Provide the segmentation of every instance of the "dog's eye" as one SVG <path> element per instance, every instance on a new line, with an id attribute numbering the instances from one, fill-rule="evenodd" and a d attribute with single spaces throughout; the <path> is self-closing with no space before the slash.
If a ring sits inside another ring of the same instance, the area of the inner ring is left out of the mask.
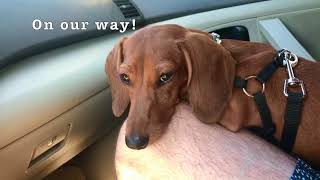
<path id="1" fill-rule="evenodd" d="M 128 75 L 123 73 L 124 74 L 120 74 L 120 78 L 123 83 L 128 84 L 130 83 L 130 79 Z"/>
<path id="2" fill-rule="evenodd" d="M 171 80 L 173 76 L 173 73 L 164 73 L 166 74 L 162 74 L 159 79 L 159 81 L 160 85 L 164 84 Z"/>

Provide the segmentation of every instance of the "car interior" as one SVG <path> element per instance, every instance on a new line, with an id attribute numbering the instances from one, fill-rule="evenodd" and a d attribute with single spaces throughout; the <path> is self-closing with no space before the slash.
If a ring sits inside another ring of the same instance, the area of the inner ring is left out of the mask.
<path id="1" fill-rule="evenodd" d="M 2 45 L 0 51 L 0 179 L 8 180 L 31 179 L 116 179 L 114 160 L 115 145 L 119 128 L 126 116 L 115 118 L 112 112 L 110 91 L 105 69 L 106 58 L 108 54 L 121 37 L 128 36 L 136 30 L 145 26 L 157 24 L 175 24 L 208 32 L 218 33 L 222 38 L 269 43 L 276 49 L 286 48 L 300 56 L 313 61 L 320 58 L 320 36 L 318 35 L 320 27 L 320 0 L 224 0 L 220 1 L 202 0 L 195 1 L 189 0 L 178 0 L 174 1 L 166 0 L 101 0 L 87 1 L 83 0 L 73 1 L 40 1 L 32 0 L 23 2 L 18 0 L 2 1 L 4 5 L 0 7 L 1 16 L 0 37 Z M 132 22 L 134 18 L 137 23 L 129 27 L 124 34 L 113 30 L 97 31 L 94 22 L 99 21 L 117 22 L 124 21 Z M 91 22 L 86 30 L 63 30 L 57 25 L 63 21 Z M 55 25 L 53 30 L 44 29 L 36 30 L 32 28 L 32 23 L 36 18 L 44 22 L 50 21 Z"/>

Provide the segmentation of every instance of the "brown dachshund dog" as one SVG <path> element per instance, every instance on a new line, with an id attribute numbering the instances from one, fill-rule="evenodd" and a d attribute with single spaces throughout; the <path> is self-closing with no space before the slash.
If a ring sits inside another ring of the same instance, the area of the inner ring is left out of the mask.
<path id="1" fill-rule="evenodd" d="M 117 116 L 121 116 L 130 104 L 129 114 L 126 120 L 126 136 L 125 140 L 128 147 L 135 149 L 141 149 L 146 147 L 154 131 L 161 131 L 170 120 L 175 111 L 175 106 L 181 101 L 188 101 L 196 116 L 204 123 L 218 123 L 232 131 L 237 131 L 244 127 L 263 126 L 253 99 L 245 95 L 241 89 L 233 88 L 234 76 L 246 77 L 257 74 L 264 67 L 273 60 L 277 50 L 266 44 L 224 39 L 221 44 L 216 43 L 209 34 L 201 31 L 188 29 L 175 25 L 163 25 L 161 26 L 150 26 L 137 31 L 127 38 L 123 38 L 113 49 L 107 58 L 106 69 L 111 84 L 113 113 Z M 320 110 L 320 64 L 312 62 L 299 58 L 299 63 L 294 69 L 296 76 L 304 82 L 307 93 L 304 103 L 301 121 L 293 151 L 297 154 L 319 167 L 320 163 L 320 119 L 317 114 Z M 287 76 L 286 68 L 279 68 L 266 83 L 265 95 L 276 127 L 275 138 L 280 141 L 284 122 L 283 118 L 285 110 L 286 98 L 283 93 L 283 84 Z M 250 79 L 248 86 L 248 92 L 255 92 L 261 89 L 260 84 Z"/>

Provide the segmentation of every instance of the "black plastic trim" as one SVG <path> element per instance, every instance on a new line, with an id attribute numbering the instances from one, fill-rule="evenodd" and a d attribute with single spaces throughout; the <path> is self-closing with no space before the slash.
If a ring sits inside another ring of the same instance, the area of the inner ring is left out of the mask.
<path id="1" fill-rule="evenodd" d="M 250 41 L 249 34 L 247 28 L 243 26 L 231 26 L 233 27 L 228 27 L 216 30 L 214 32 L 220 35 L 221 39 L 233 39 L 246 41 Z"/>

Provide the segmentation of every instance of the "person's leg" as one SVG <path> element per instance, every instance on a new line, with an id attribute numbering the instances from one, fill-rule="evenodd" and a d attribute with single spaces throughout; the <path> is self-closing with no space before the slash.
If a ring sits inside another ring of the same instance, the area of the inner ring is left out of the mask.
<path id="1" fill-rule="evenodd" d="M 296 160 L 264 141 L 246 131 L 242 131 L 238 133 L 231 132 L 218 125 L 208 125 L 202 123 L 194 117 L 190 108 L 186 105 L 179 105 L 175 114 L 170 123 L 166 132 L 155 142 L 149 145 L 146 149 L 140 150 L 132 150 L 126 147 L 124 137 L 124 125 L 121 130 L 119 135 L 115 159 L 117 174 L 119 179 L 228 179 L 289 179 L 293 173 L 295 168 Z"/>
<path id="2" fill-rule="evenodd" d="M 320 180 L 320 172 L 314 169 L 308 164 L 303 161 L 304 160 L 298 159 L 297 162 L 296 167 L 293 174 L 292 175 L 290 179 L 291 180 L 310 180 L 308 179 L 315 180 Z"/>

